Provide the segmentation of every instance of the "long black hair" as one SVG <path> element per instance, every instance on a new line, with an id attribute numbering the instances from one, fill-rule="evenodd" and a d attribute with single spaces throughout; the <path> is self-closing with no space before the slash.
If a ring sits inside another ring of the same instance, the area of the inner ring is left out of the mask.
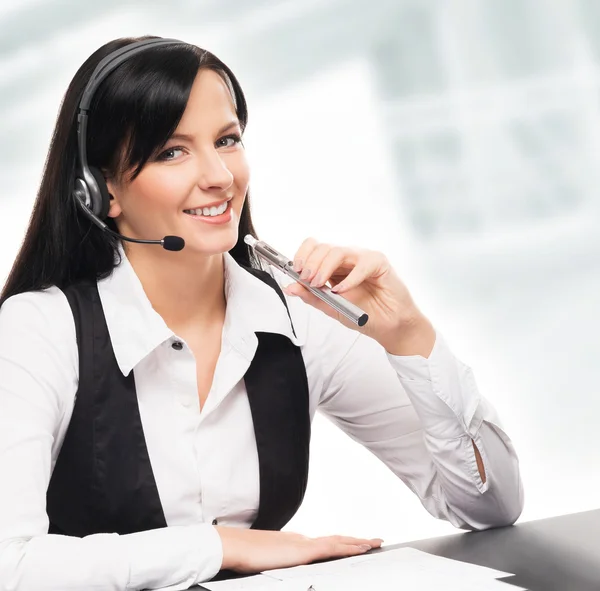
<path id="1" fill-rule="evenodd" d="M 90 109 L 87 143 L 88 163 L 117 176 L 120 168 L 132 171 L 132 179 L 139 174 L 148 160 L 173 134 L 185 110 L 194 80 L 200 69 L 213 69 L 225 80 L 232 94 L 242 133 L 247 125 L 247 105 L 241 86 L 229 68 L 213 54 L 190 44 L 153 47 L 130 58 L 113 71 L 102 83 L 95 94 Z M 118 262 L 116 255 L 119 240 L 103 232 L 80 214 L 71 196 L 76 170 L 77 148 L 77 110 L 82 93 L 97 64 L 110 53 L 135 41 L 154 37 L 116 39 L 98 49 L 81 66 L 72 80 L 63 99 L 53 134 L 40 186 L 24 240 L 0 296 L 0 307 L 7 298 L 20 293 L 56 286 L 62 289 L 77 281 L 101 279 L 110 275 Z M 241 212 L 238 242 L 230 252 L 237 262 L 248 267 L 259 266 L 250 249 L 242 240 L 247 233 L 256 236 L 251 217 L 249 195 Z M 117 229 L 113 218 L 104 221 L 113 230 Z"/>

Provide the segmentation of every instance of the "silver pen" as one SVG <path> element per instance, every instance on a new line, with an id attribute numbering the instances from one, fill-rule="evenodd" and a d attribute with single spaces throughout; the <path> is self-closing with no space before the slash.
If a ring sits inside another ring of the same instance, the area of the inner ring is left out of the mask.
<path id="1" fill-rule="evenodd" d="M 357 306 L 338 294 L 333 293 L 329 287 L 316 288 L 312 286 L 306 281 L 300 278 L 300 274 L 293 270 L 293 262 L 270 246 L 263 241 L 258 240 L 249 234 L 244 237 L 245 243 L 252 247 L 256 253 L 264 260 L 290 277 L 301 284 L 317 297 L 360 327 L 364 326 L 368 320 L 368 315 Z"/>

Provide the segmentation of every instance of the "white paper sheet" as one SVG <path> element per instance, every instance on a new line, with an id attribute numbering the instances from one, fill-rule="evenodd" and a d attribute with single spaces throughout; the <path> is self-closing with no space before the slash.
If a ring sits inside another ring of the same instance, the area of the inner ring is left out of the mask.
<path id="1" fill-rule="evenodd" d="M 264 591 L 272 590 L 273 591 L 278 591 L 285 583 L 280 580 L 262 575 L 253 576 L 214 582 L 208 582 L 200 584 L 204 587 L 212 591 L 237 591 L 241 590 Z"/>
<path id="2" fill-rule="evenodd" d="M 364 572 L 359 575 L 347 573 L 340 575 L 319 575 L 312 577 L 298 577 L 286 580 L 271 579 L 265 576 L 258 576 L 251 581 L 246 579 L 206 583 L 202 585 L 213 591 L 308 591 L 312 585 L 313 591 L 436 591 L 442 590 L 447 591 L 525 591 L 524 589 L 504 583 L 495 579 L 475 578 L 456 578 L 451 580 L 446 577 L 438 575 L 424 575 L 420 573 L 404 573 L 399 577 L 389 572 L 379 571 L 372 574 Z"/>
<path id="3" fill-rule="evenodd" d="M 270 591 L 307 591 L 312 587 L 312 591 L 462 591 L 518 591 L 518 588 L 499 581 L 495 579 L 460 577 L 449 578 L 438 574 L 424 574 L 420 572 L 408 572 L 404 569 L 401 573 L 394 569 L 376 569 L 372 572 L 364 571 L 357 573 L 346 572 L 342 574 L 316 575 L 312 577 L 301 577 L 280 581 L 280 587 L 264 587 Z"/>
<path id="4" fill-rule="evenodd" d="M 389 562 L 400 565 L 405 565 L 410 569 L 419 569 L 429 572 L 438 572 L 449 575 L 463 575 L 468 572 L 479 575 L 483 578 L 498 578 L 510 576 L 512 574 L 485 567 L 454 560 L 426 553 L 409 547 L 351 557 L 344 559 L 283 569 L 268 570 L 261 573 L 271 577 L 283 580 L 299 577 L 310 576 L 314 574 L 335 574 L 346 568 L 353 568 L 359 565 L 377 564 L 377 568 L 381 565 Z"/>
<path id="5" fill-rule="evenodd" d="M 312 584 L 314 591 L 398 591 L 440 591 L 518 591 L 522 589 L 497 580 L 511 574 L 489 568 L 431 555 L 412 548 L 402 548 L 393 550 L 315 564 L 267 571 L 254 577 L 203 584 L 212 591 L 236 591 L 240 590 L 265 591 L 307 591 Z"/>

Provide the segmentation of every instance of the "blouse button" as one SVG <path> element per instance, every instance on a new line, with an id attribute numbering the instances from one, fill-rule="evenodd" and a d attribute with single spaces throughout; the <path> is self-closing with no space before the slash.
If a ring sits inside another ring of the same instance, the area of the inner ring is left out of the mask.
<path id="1" fill-rule="evenodd" d="M 180 341 L 175 341 L 171 345 L 173 349 L 179 351 L 183 349 L 183 345 Z"/>
<path id="2" fill-rule="evenodd" d="M 218 520 L 215 518 L 214 520 L 213 518 L 212 525 L 216 525 L 218 524 Z"/>

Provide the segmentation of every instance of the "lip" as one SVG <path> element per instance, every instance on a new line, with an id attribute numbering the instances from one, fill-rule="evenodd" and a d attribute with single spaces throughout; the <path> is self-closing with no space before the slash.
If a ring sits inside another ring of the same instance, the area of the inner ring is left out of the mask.
<path id="1" fill-rule="evenodd" d="M 193 222 L 219 226 L 226 225 L 230 223 L 232 219 L 232 206 L 228 200 L 226 209 L 223 213 L 216 216 L 206 216 L 191 214 L 184 214 Z"/>
<path id="2" fill-rule="evenodd" d="M 211 203 L 201 205 L 189 208 L 185 208 L 184 212 L 185 211 L 195 210 L 213 207 L 218 207 L 224 203 L 227 203 L 233 199 L 233 197 L 227 199 L 223 200 L 216 201 Z"/>

